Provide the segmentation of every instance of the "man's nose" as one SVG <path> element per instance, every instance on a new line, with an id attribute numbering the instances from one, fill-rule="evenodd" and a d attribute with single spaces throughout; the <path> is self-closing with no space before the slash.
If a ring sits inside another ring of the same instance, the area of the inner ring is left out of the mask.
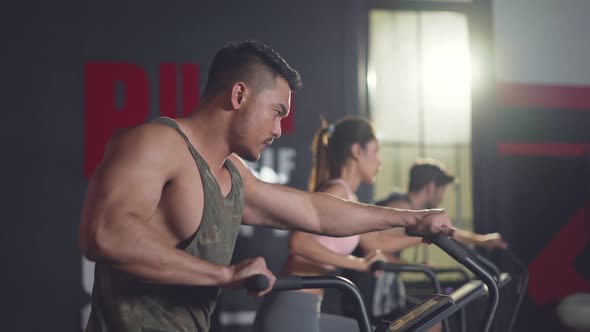
<path id="1" fill-rule="evenodd" d="M 276 138 L 278 138 L 282 135 L 281 122 L 279 118 L 275 123 L 273 129 L 272 135 Z"/>

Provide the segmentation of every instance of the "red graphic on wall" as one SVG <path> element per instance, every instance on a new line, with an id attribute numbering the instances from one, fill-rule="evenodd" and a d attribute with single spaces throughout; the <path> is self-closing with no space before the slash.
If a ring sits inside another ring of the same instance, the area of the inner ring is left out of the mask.
<path id="1" fill-rule="evenodd" d="M 115 130 L 133 126 L 146 121 L 150 113 L 150 104 L 151 100 L 150 81 L 145 70 L 136 64 L 116 62 L 88 62 L 85 67 L 85 157 L 84 172 L 87 178 L 91 175 L 101 159 L 107 142 Z M 181 95 L 182 109 L 178 115 L 177 80 L 178 68 L 176 64 L 164 63 L 159 66 L 158 88 L 159 98 L 159 114 L 173 118 L 189 114 L 197 106 L 199 99 L 199 67 L 195 64 L 184 64 L 180 66 L 182 88 Z"/>
<path id="2" fill-rule="evenodd" d="M 496 99 L 499 105 L 503 107 L 519 108 L 524 109 L 532 109 L 536 108 L 541 109 L 567 110 L 590 111 L 590 86 L 560 85 L 525 84 L 504 82 L 496 85 Z"/>
<path id="3" fill-rule="evenodd" d="M 498 153 L 502 156 L 532 156 L 555 157 L 586 157 L 590 152 L 590 144 L 574 143 L 556 143 L 552 142 L 548 143 L 535 143 L 513 142 L 498 142 L 497 147 Z"/>
<path id="4" fill-rule="evenodd" d="M 590 283 L 575 270 L 574 264 L 576 258 L 590 242 L 590 200 L 583 207 L 579 208 L 566 224 L 529 266 L 529 273 L 530 277 L 528 290 L 530 295 L 536 303 L 541 305 L 559 300 L 572 293 L 581 292 L 590 292 Z"/>
<path id="5" fill-rule="evenodd" d="M 87 178 L 91 176 L 101 159 L 108 140 L 117 129 L 131 127 L 144 122 L 148 119 L 153 95 L 150 86 L 150 78 L 144 68 L 136 64 L 123 62 L 88 62 L 85 66 L 85 112 L 84 137 L 85 141 L 84 162 L 84 173 Z M 175 118 L 187 115 L 197 107 L 199 101 L 200 79 L 200 70 L 198 65 L 190 63 L 186 64 L 162 63 L 159 67 L 157 80 L 158 106 L 159 115 Z M 294 95 L 291 101 L 291 108 L 289 116 L 282 120 L 282 131 L 285 135 L 294 131 Z M 180 81 L 180 99 L 178 88 Z"/>

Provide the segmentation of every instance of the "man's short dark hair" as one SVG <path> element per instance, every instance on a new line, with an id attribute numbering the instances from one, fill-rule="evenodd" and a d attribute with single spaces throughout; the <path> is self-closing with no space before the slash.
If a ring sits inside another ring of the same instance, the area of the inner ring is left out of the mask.
<path id="1" fill-rule="evenodd" d="M 417 192 L 423 189 L 428 184 L 433 181 L 437 187 L 455 182 L 457 178 L 450 171 L 445 168 L 444 164 L 439 161 L 432 159 L 422 159 L 415 161 L 410 170 L 409 192 Z"/>
<path id="2" fill-rule="evenodd" d="M 276 77 L 279 75 L 287 81 L 291 90 L 296 92 L 302 85 L 299 73 L 291 67 L 278 53 L 268 46 L 262 43 L 254 41 L 245 41 L 237 43 L 231 43 L 218 51 L 213 60 L 209 71 L 207 85 L 205 89 L 204 96 L 212 96 L 240 81 L 250 84 L 255 93 L 259 92 L 266 88 L 274 87 Z"/>

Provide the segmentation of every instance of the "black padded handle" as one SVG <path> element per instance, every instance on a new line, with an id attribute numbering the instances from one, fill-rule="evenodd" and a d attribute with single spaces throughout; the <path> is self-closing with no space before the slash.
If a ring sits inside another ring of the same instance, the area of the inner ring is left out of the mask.
<path id="1" fill-rule="evenodd" d="M 426 239 L 434 244 L 440 248 L 457 261 L 463 265 L 468 264 L 467 258 L 471 255 L 461 246 L 455 242 L 452 238 L 442 235 L 433 235 L 424 238 Z"/>
<path id="2" fill-rule="evenodd" d="M 469 252 L 451 238 L 440 235 L 435 235 L 425 238 L 427 239 L 444 251 L 458 262 L 466 267 L 483 281 L 488 288 L 489 299 L 488 300 L 488 305 L 482 321 L 480 331 L 487 332 L 490 330 L 497 308 L 499 300 L 499 295 L 498 286 L 495 280 L 488 271 L 483 268 L 470 256 Z"/>
<path id="3" fill-rule="evenodd" d="M 384 270 L 386 265 L 386 262 L 382 261 L 374 261 L 370 266 L 370 270 L 374 272 L 375 271 Z"/>
<path id="4" fill-rule="evenodd" d="M 273 291 L 292 290 L 299 290 L 303 288 L 304 286 L 302 277 L 298 276 L 282 276 L 277 278 L 273 287 Z"/>
<path id="5" fill-rule="evenodd" d="M 253 293 L 260 292 L 265 290 L 269 287 L 270 283 L 270 282 L 267 276 L 262 274 L 257 274 L 259 275 L 254 275 L 247 278 L 244 282 L 244 288 L 249 292 L 255 292 Z"/>
<path id="6" fill-rule="evenodd" d="M 295 290 L 299 290 L 304 288 L 303 281 L 302 277 L 298 276 L 282 276 L 277 278 L 274 285 L 273 285 L 272 291 Z M 266 290 L 269 286 L 270 282 L 266 275 L 259 274 L 247 278 L 244 283 L 244 287 L 250 292 L 258 292 Z"/>

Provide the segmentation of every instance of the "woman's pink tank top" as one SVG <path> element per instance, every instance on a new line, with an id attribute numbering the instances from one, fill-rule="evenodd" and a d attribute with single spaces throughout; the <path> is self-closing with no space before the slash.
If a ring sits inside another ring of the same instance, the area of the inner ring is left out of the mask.
<path id="1" fill-rule="evenodd" d="M 356 235 L 347 237 L 332 237 L 326 236 L 314 235 L 317 241 L 321 243 L 322 245 L 336 253 L 344 255 L 348 255 L 352 253 L 359 243 L 360 235 Z M 355 194 L 351 191 L 349 187 L 343 179 L 337 178 L 329 181 L 328 184 L 332 184 L 337 183 L 343 186 L 347 193 L 347 199 L 354 202 L 358 202 L 358 199 Z"/>

